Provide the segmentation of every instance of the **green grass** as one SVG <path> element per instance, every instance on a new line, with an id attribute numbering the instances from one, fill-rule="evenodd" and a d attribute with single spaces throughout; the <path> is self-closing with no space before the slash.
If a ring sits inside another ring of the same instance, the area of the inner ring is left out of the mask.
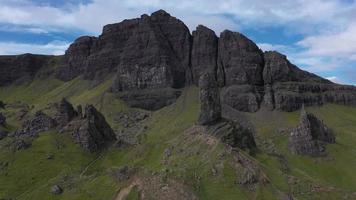
<path id="1" fill-rule="evenodd" d="M 134 186 L 131 190 L 127 197 L 126 196 L 126 200 L 139 200 L 140 196 L 140 194 L 137 186 Z"/>
<path id="2" fill-rule="evenodd" d="M 306 156 L 299 156 L 291 154 L 287 147 L 288 137 L 278 134 L 278 128 L 294 127 L 298 123 L 299 117 L 299 112 L 286 113 L 282 112 L 250 113 L 245 115 L 252 121 L 256 131 L 256 139 L 260 149 L 253 159 L 258 163 L 270 182 L 264 185 L 257 185 L 255 192 L 236 184 L 237 172 L 231 155 L 227 154 L 222 158 L 226 148 L 220 142 L 215 145 L 208 144 L 200 138 L 190 135 L 184 134 L 185 130 L 193 126 L 198 118 L 199 112 L 198 87 L 186 88 L 176 103 L 152 113 L 152 117 L 147 123 L 148 129 L 143 133 L 140 144 L 131 147 L 113 148 L 103 152 L 99 155 L 85 152 L 74 143 L 69 135 L 60 134 L 53 131 L 42 133 L 33 143 L 31 148 L 14 153 L 0 147 L 0 161 L 8 163 L 7 167 L 0 171 L 0 198 L 29 199 L 113 199 L 120 188 L 127 183 L 117 181 L 111 174 L 112 171 L 127 165 L 152 174 L 160 174 L 185 184 L 201 199 L 278 199 L 282 193 L 294 192 L 294 196 L 298 199 L 339 199 L 356 191 L 356 174 L 354 170 L 356 163 L 356 108 L 334 105 L 328 105 L 321 107 L 307 108 L 309 112 L 314 113 L 326 123 L 336 134 L 336 144 L 328 145 L 327 150 L 329 156 L 325 158 L 314 158 Z M 94 104 L 105 116 L 107 120 L 114 129 L 120 126 L 113 120 L 117 112 L 134 110 L 108 92 L 112 79 L 110 78 L 98 85 L 92 86 L 90 82 L 78 78 L 65 83 L 54 79 L 39 80 L 23 85 L 0 88 L 0 99 L 7 103 L 24 102 L 34 107 L 31 112 L 47 107 L 48 103 L 58 102 L 61 98 L 65 97 L 75 105 Z M 262 146 L 264 141 L 270 141 L 274 146 L 274 150 L 286 158 L 290 169 L 286 172 L 282 171 L 280 161 Z M 19 109 L 9 109 L 4 111 L 9 117 L 8 125 L 0 129 L 15 130 L 21 123 L 15 119 L 15 114 Z M 336 188 L 338 192 L 322 193 L 310 193 L 310 184 Z M 64 189 L 64 193 L 60 195 L 52 195 L 49 188 L 55 184 L 59 184 Z M 295 177 L 300 181 L 295 186 L 289 186 L 287 178 L 291 176 Z M 170 147 L 172 154 L 164 163 L 164 151 Z M 133 189 L 128 199 L 137 199 L 138 191 Z M 212 175 L 212 168 L 217 168 L 217 175 Z M 53 155 L 53 159 L 47 159 L 48 155 Z M 0 141 L 0 146 L 8 141 Z M 62 144 L 62 148 L 57 148 L 58 144 Z"/>

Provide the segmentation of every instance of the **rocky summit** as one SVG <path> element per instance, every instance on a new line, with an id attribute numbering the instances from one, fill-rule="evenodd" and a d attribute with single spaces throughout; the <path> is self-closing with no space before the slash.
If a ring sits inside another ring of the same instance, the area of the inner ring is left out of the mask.
<path id="1" fill-rule="evenodd" d="M 58 57 L 33 55 L 29 54 L 18 56 L 6 56 L 0 57 L 0 85 L 4 85 L 30 79 L 36 76 L 42 77 L 52 75 L 63 81 L 69 81 L 79 76 L 89 80 L 102 81 L 110 75 L 115 74 L 115 78 L 112 84 L 111 91 L 134 107 L 155 110 L 172 103 L 179 97 L 181 89 L 192 84 L 198 84 L 200 76 L 206 72 L 214 74 L 220 88 L 222 103 L 240 111 L 255 112 L 262 107 L 286 111 L 292 111 L 300 109 L 303 104 L 307 106 L 320 105 L 327 103 L 334 103 L 346 105 L 356 105 L 356 87 L 350 86 L 335 84 L 314 74 L 302 70 L 288 61 L 286 56 L 274 51 L 264 52 L 252 41 L 241 33 L 224 30 L 219 37 L 212 30 L 200 24 L 192 34 L 184 23 L 161 9 L 149 15 L 143 15 L 139 18 L 127 20 L 114 24 L 104 26 L 102 34 L 98 37 L 83 36 L 74 41 L 63 56 Z M 58 67 L 48 69 L 49 64 Z"/>

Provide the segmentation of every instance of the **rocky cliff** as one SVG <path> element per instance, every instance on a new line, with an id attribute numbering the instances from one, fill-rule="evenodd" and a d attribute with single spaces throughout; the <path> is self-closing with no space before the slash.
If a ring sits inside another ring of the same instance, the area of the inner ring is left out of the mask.
<path id="1" fill-rule="evenodd" d="M 4 86 L 9 85 L 15 83 L 19 83 L 33 79 L 37 73 L 39 76 L 41 69 L 52 65 L 56 65 L 54 61 L 55 56 L 36 55 L 32 54 L 22 54 L 24 55 L 10 56 L 0 56 L 0 86 Z"/>
<path id="2" fill-rule="evenodd" d="M 64 56 L 57 60 L 52 74 L 57 78 L 63 81 L 68 81 L 80 76 L 86 79 L 100 81 L 109 76 L 115 75 L 111 91 L 127 102 L 132 106 L 155 110 L 172 103 L 180 94 L 180 89 L 191 84 L 198 84 L 200 76 L 206 72 L 213 74 L 218 84 L 222 103 L 240 111 L 254 112 L 265 106 L 271 110 L 275 109 L 289 111 L 300 109 L 302 103 L 307 106 L 334 103 L 350 105 L 356 105 L 356 88 L 352 86 L 347 86 L 335 84 L 314 74 L 302 70 L 288 61 L 286 56 L 274 51 L 264 52 L 252 41 L 242 34 L 226 30 L 221 33 L 219 37 L 209 28 L 199 25 L 192 35 L 184 23 L 162 10 L 160 10 L 149 15 L 143 15 L 139 18 L 127 20 L 114 24 L 104 26 L 102 34 L 97 37 L 84 36 L 79 38 L 69 47 Z M 0 85 L 4 85 L 36 75 L 43 68 L 48 68 L 51 64 L 49 56 L 28 55 L 0 57 Z"/>

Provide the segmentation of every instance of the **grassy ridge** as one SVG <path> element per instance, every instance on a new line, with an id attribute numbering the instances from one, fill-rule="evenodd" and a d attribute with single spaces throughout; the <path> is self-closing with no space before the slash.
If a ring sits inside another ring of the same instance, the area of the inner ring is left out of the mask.
<path id="1" fill-rule="evenodd" d="M 328 145 L 329 156 L 324 158 L 314 158 L 294 155 L 289 152 L 287 146 L 288 139 L 286 135 L 281 135 L 277 130 L 282 127 L 294 127 L 299 121 L 299 112 L 286 113 L 282 112 L 252 113 L 246 114 L 255 126 L 258 144 L 261 151 L 254 158 L 259 164 L 267 175 L 270 183 L 266 185 L 259 185 L 254 192 L 236 184 L 236 172 L 230 155 L 224 153 L 226 148 L 220 143 L 207 143 L 204 137 L 188 135 L 184 131 L 193 126 L 198 117 L 199 110 L 198 89 L 193 87 L 185 90 L 177 102 L 154 113 L 148 124 L 148 129 L 142 136 L 140 145 L 122 148 L 113 148 L 98 155 L 85 152 L 76 145 L 68 135 L 59 134 L 54 131 L 43 133 L 34 142 L 32 147 L 26 150 L 13 153 L 1 147 L 7 140 L 0 141 L 0 161 L 8 165 L 0 171 L 0 198 L 35 199 L 113 199 L 119 189 L 125 186 L 126 182 L 119 182 L 111 175 L 112 171 L 126 165 L 136 168 L 140 171 L 155 174 L 160 174 L 179 181 L 187 185 L 202 199 L 277 199 L 284 193 L 292 192 L 297 199 L 338 199 L 355 192 L 356 184 L 356 174 L 352 172 L 356 164 L 356 108 L 333 105 L 327 105 L 322 107 L 308 108 L 310 112 L 314 113 L 336 132 L 337 144 Z M 66 83 L 55 80 L 40 80 L 24 85 L 0 88 L 0 99 L 9 103 L 19 101 L 34 105 L 31 111 L 35 111 L 46 107 L 48 103 L 57 102 L 64 96 L 76 105 L 90 103 L 95 105 L 105 116 L 108 121 L 114 128 L 118 126 L 113 119 L 116 112 L 132 110 L 121 101 L 117 99 L 111 94 L 106 92 L 110 88 L 111 78 L 104 82 L 94 87 L 87 81 L 78 78 Z M 278 158 L 271 154 L 271 148 L 275 151 L 286 158 L 290 170 L 284 171 Z M 54 196 L 49 191 L 53 184 L 59 184 L 65 189 L 62 195 Z M 318 185 L 324 188 L 335 188 L 330 192 L 310 192 L 311 185 Z M 14 118 L 10 118 L 9 127 L 15 128 L 20 124 Z M 164 153 L 168 148 L 173 153 L 168 159 L 164 159 Z M 291 177 L 295 177 L 298 181 L 296 185 L 290 184 Z M 133 191 L 129 198 L 137 198 L 137 191 Z M 217 175 L 211 175 L 214 167 L 217 171 Z M 17 110 L 7 110 L 8 115 Z M 47 159 L 49 155 L 53 155 L 53 159 Z"/>

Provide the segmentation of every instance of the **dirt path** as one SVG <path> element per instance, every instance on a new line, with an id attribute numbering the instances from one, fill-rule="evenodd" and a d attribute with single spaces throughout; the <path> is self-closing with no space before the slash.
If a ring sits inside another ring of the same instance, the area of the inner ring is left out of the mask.
<path id="1" fill-rule="evenodd" d="M 140 179 L 138 178 L 134 178 L 130 184 L 130 185 L 120 190 L 119 194 L 116 196 L 114 200 L 124 200 L 130 193 L 133 187 L 137 186 L 139 187 L 142 183 Z"/>

